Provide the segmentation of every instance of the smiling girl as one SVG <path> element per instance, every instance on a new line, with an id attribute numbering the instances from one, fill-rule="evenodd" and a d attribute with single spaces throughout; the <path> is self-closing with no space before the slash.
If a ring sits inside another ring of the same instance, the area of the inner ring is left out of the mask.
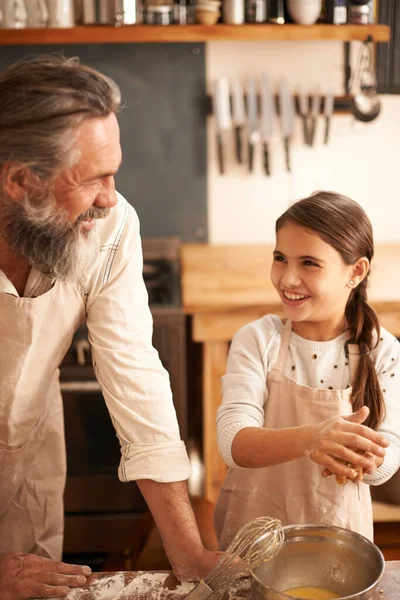
<path id="1" fill-rule="evenodd" d="M 243 327 L 233 338 L 222 386 L 223 400 L 217 416 L 218 441 L 221 454 L 229 468 L 216 506 L 215 521 L 221 549 L 225 549 L 239 528 L 252 518 L 266 514 L 281 519 L 283 524 L 322 523 L 349 528 L 373 539 L 372 507 L 369 486 L 382 484 L 394 474 L 400 465 L 400 402 L 398 387 L 400 383 L 400 345 L 394 337 L 380 326 L 376 315 L 367 302 L 367 285 L 374 251 L 372 229 L 367 215 L 356 202 L 333 193 L 319 192 L 292 205 L 276 222 L 276 244 L 270 279 L 280 296 L 285 320 L 270 314 Z"/>

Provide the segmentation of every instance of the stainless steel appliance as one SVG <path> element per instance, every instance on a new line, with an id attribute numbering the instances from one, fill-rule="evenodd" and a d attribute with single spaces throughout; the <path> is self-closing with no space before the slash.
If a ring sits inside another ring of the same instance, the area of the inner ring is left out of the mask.
<path id="1" fill-rule="evenodd" d="M 66 525 L 64 551 L 75 554 L 85 552 L 121 552 L 132 547 L 137 541 L 135 529 L 145 510 L 145 504 L 135 483 L 121 483 L 117 476 L 120 453 L 119 443 L 93 370 L 86 327 L 78 329 L 68 353 L 60 366 L 60 377 L 64 406 L 67 455 L 67 480 L 65 496 Z M 181 307 L 178 257 L 180 244 L 177 238 L 143 238 L 144 267 L 143 273 L 154 323 L 153 342 L 165 367 L 169 371 L 174 401 L 182 437 L 187 442 L 186 343 L 186 318 Z"/>

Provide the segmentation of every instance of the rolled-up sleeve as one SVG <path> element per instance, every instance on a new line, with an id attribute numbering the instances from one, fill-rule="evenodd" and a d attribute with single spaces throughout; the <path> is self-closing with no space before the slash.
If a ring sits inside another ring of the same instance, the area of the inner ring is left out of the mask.
<path id="1" fill-rule="evenodd" d="M 118 474 L 122 481 L 149 479 L 159 482 L 181 481 L 189 477 L 191 470 L 184 443 L 181 439 L 170 387 L 169 375 L 162 365 L 157 352 L 152 345 L 152 318 L 148 305 L 148 298 L 142 275 L 143 264 L 138 217 L 130 208 L 129 213 L 108 255 L 106 268 L 102 273 L 102 285 L 97 285 L 98 292 L 90 294 L 87 305 L 87 322 L 95 372 L 121 445 L 121 459 Z"/>
<path id="2" fill-rule="evenodd" d="M 233 338 L 228 357 L 226 373 L 222 378 L 222 403 L 217 412 L 217 438 L 220 455 L 228 467 L 241 469 L 232 458 L 232 445 L 235 437 L 240 430 L 249 427 L 263 427 L 264 421 L 264 409 L 268 394 L 266 384 L 266 368 L 260 350 L 260 339 L 255 325 L 252 323 L 242 328 Z"/>

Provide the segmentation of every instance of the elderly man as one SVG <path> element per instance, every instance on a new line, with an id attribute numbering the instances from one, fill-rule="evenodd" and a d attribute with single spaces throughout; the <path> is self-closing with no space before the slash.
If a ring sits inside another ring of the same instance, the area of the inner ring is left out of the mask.
<path id="1" fill-rule="evenodd" d="M 84 584 L 89 568 L 60 563 L 63 534 L 63 493 L 66 473 L 62 405 L 58 381 L 58 367 L 79 325 L 86 321 L 97 376 L 121 445 L 120 480 L 136 480 L 154 517 L 175 574 L 183 580 L 203 576 L 215 565 L 217 554 L 204 550 L 188 498 L 186 482 L 191 470 L 179 433 L 168 378 L 151 343 L 152 323 L 142 276 L 142 260 L 138 218 L 133 208 L 115 191 L 114 178 L 122 159 L 116 113 L 120 103 L 120 92 L 114 81 L 72 59 L 41 57 L 18 62 L 0 74 L 0 509 L 0 600 L 23 600 L 33 597 L 65 596 L 71 588 Z"/>

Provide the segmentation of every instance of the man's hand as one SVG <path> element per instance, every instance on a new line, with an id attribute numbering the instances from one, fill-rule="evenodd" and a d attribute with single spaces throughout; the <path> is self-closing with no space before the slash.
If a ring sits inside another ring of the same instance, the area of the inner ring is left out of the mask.
<path id="1" fill-rule="evenodd" d="M 186 481 L 166 483 L 160 483 L 149 480 L 138 480 L 138 485 L 151 511 L 159 532 L 168 558 L 175 576 L 181 581 L 194 581 L 204 578 L 214 567 L 218 561 L 221 553 L 206 550 L 201 539 L 192 508 L 189 500 Z"/>
<path id="2" fill-rule="evenodd" d="M 71 588 L 83 586 L 91 572 L 90 567 L 71 565 L 36 556 L 32 554 L 15 553 L 0 556 L 0 600 L 27 600 L 34 598 L 65 597 Z"/>
<path id="3" fill-rule="evenodd" d="M 219 561 L 223 553 L 219 551 L 209 551 L 203 548 L 203 553 L 199 556 L 187 556 L 185 561 L 183 561 L 173 569 L 174 576 L 181 581 L 198 581 L 205 578 L 213 569 Z"/>

